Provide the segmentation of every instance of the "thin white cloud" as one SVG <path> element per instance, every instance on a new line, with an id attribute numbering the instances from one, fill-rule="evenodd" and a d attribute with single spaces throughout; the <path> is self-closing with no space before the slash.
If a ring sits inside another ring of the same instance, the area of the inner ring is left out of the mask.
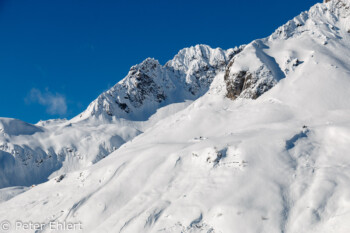
<path id="1" fill-rule="evenodd" d="M 32 88 L 27 98 L 26 97 L 26 102 L 31 103 L 38 103 L 41 105 L 45 106 L 46 108 L 47 113 L 54 115 L 59 114 L 57 115 L 62 115 L 66 114 L 67 110 L 67 108 L 66 99 L 64 95 L 57 93 L 52 93 L 47 89 L 43 92 L 38 89 L 34 88 Z"/>

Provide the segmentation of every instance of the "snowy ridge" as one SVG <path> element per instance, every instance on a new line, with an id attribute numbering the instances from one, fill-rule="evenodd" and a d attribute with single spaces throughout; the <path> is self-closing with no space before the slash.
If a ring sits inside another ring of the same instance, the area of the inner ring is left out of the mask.
<path id="1" fill-rule="evenodd" d="M 156 60 L 152 58 L 148 58 L 140 64 L 133 66 L 126 77 L 109 90 L 103 93 L 94 101 L 89 105 L 88 109 L 75 119 L 78 120 L 85 119 L 93 116 L 99 118 L 104 118 L 109 119 L 113 117 L 135 120 L 147 120 L 159 108 L 172 103 L 183 102 L 186 100 L 193 100 L 207 92 L 211 83 L 216 75 L 224 70 L 229 60 L 242 49 L 241 48 L 231 49 L 226 51 L 219 48 L 213 49 L 206 45 L 198 45 L 181 50 L 175 57 L 163 66 Z"/>
<path id="2" fill-rule="evenodd" d="M 330 38 L 334 38 L 334 33 L 338 31 L 341 28 L 335 27 L 335 24 L 339 24 L 340 21 L 343 21 L 340 25 L 343 28 L 348 31 L 350 28 L 350 23 L 343 20 L 346 19 L 350 16 L 350 5 L 349 0 L 332 0 L 323 4 L 319 3 L 312 7 L 308 12 L 304 12 L 277 29 L 270 37 L 271 40 L 278 39 L 283 39 L 285 40 L 292 37 L 300 36 L 301 33 L 307 32 L 311 34 L 315 39 L 319 39 L 324 41 L 325 43 L 329 35 Z"/>

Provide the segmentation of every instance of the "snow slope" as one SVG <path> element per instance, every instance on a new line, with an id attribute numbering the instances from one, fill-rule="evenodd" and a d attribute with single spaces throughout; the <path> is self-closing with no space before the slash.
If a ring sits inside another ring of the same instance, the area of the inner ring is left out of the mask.
<path id="1" fill-rule="evenodd" d="M 218 72 L 205 94 L 196 100 L 180 106 L 174 111 L 163 109 L 150 125 L 145 124 L 143 133 L 122 145 L 106 158 L 91 166 L 49 180 L 0 204 L 0 216 L 14 224 L 15 220 L 45 223 L 47 227 L 36 232 L 51 232 L 48 226 L 50 221 L 82 222 L 83 232 L 260 232 L 273 233 L 328 232 L 345 233 L 350 232 L 350 169 L 350 148 L 348 144 L 350 137 L 350 69 L 349 65 L 350 43 L 349 23 L 350 0 L 333 1 L 318 4 L 278 29 L 270 37 L 254 41 L 232 58 L 223 72 Z"/>

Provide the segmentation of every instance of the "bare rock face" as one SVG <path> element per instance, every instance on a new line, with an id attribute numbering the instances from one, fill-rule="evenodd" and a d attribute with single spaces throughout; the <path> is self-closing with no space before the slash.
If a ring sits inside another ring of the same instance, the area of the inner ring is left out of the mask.
<path id="1" fill-rule="evenodd" d="M 156 75 L 162 75 L 161 65 L 155 59 L 148 58 L 138 66 L 134 66 L 130 69 L 128 77 L 133 85 L 129 85 L 129 92 L 127 92 L 123 98 L 129 100 L 131 105 L 135 107 L 139 107 L 144 103 L 147 98 L 150 98 L 158 102 L 165 100 L 166 96 L 163 89 L 162 91 L 161 83 L 157 84 L 156 81 Z M 126 103 L 122 103 L 118 106 L 125 111 L 129 110 Z M 127 87 L 127 85 L 124 86 Z"/>
<path id="2" fill-rule="evenodd" d="M 246 71 L 239 71 L 238 73 L 234 74 L 232 78 L 230 77 L 229 73 L 229 69 L 227 69 L 224 79 L 226 83 L 227 88 L 227 92 L 226 97 L 227 97 L 233 100 L 239 97 L 243 90 L 245 90 L 247 85 L 245 84 L 249 82 L 250 82 L 251 78 L 252 78 L 252 74 Z"/>
<path id="3" fill-rule="evenodd" d="M 256 99 L 264 93 L 271 89 L 277 82 L 272 75 L 272 73 L 268 71 L 265 75 L 270 76 L 267 78 L 261 78 L 258 73 L 252 73 L 248 71 L 242 70 L 232 75 L 225 75 L 225 79 L 227 90 L 226 97 L 232 100 L 234 100 L 239 97 L 247 98 L 252 99 Z"/>
<path id="4" fill-rule="evenodd" d="M 226 97 L 232 100 L 238 99 L 238 97 L 254 99 L 257 98 L 270 89 L 277 83 L 279 79 L 284 78 L 284 74 L 279 67 L 279 66 L 273 58 L 263 52 L 264 44 L 260 41 L 255 41 L 249 45 L 240 53 L 231 60 L 226 69 L 224 79 L 226 86 Z"/>

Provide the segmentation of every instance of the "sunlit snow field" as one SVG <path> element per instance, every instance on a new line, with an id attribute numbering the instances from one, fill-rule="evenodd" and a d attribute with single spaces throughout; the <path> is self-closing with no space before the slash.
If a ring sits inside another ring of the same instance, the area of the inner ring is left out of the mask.
<path id="1" fill-rule="evenodd" d="M 174 103 L 161 108 L 147 121 L 132 121 L 116 119 L 101 123 L 96 119 L 74 120 L 34 126 L 44 132 L 35 132 L 29 139 L 37 138 L 44 151 L 56 145 L 56 136 L 51 141 L 49 132 L 62 132 L 62 140 L 73 141 L 81 147 L 82 161 L 73 156 L 62 162 L 56 170 L 40 175 L 45 182 L 32 187 L 7 187 L 12 179 L 4 178 L 1 185 L 7 188 L 0 189 L 0 216 L 12 223 L 16 221 L 46 223 L 45 227 L 37 232 L 53 232 L 49 227 L 49 221 L 81 223 L 83 229 L 76 232 L 200 232 L 331 233 L 350 233 L 350 100 L 350 9 L 350 1 L 343 0 L 341 5 L 335 1 L 325 4 L 318 4 L 280 28 L 270 37 L 252 42 L 233 58 L 234 63 L 228 72 L 234 73 L 241 70 L 258 73 L 261 69 L 268 69 L 274 78 L 276 85 L 257 99 L 238 98 L 233 100 L 226 98 L 225 72 L 219 72 L 215 77 L 207 93 L 195 100 L 182 103 Z M 9 135 L 3 137 L 15 144 L 29 135 Z M 111 138 L 119 141 L 118 148 L 112 148 L 111 144 L 103 144 Z M 104 154 L 92 149 L 102 145 L 106 148 Z M 0 154 L 0 161 L 5 160 L 6 156 Z M 0 173 L 7 169 L 0 166 Z M 88 140 L 84 144 L 79 140 Z"/>

